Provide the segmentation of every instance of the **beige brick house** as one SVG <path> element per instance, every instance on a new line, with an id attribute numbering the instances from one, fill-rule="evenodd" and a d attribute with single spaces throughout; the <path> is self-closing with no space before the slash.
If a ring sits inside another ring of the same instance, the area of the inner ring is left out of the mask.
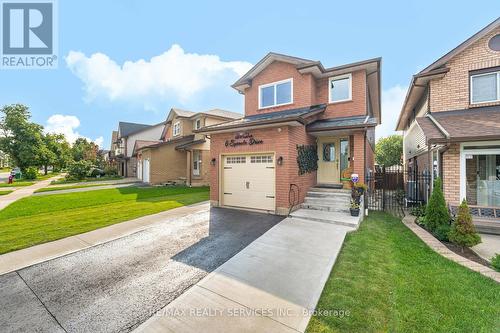
<path id="1" fill-rule="evenodd" d="M 132 155 L 137 159 L 138 178 L 150 184 L 164 184 L 171 183 L 195 186 L 209 185 L 210 174 L 208 168 L 210 161 L 210 138 L 192 132 L 203 127 L 221 123 L 241 118 L 243 115 L 225 110 L 215 109 L 204 112 L 193 112 L 172 107 L 167 117 L 158 141 L 136 141 Z"/>
<path id="2" fill-rule="evenodd" d="M 500 218 L 500 19 L 497 19 L 413 77 L 397 125 L 397 130 L 404 130 L 404 162 L 410 169 L 417 168 L 421 171 L 428 170 L 434 179 L 439 175 L 443 180 L 443 188 L 446 200 L 452 208 L 457 206 L 464 197 L 473 208 L 472 213 L 481 218 Z"/>

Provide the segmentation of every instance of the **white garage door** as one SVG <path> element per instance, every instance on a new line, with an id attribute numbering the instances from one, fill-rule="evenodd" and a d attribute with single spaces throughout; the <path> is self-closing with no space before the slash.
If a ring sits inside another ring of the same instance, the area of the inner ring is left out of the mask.
<path id="1" fill-rule="evenodd" d="M 229 206 L 275 211 L 275 169 L 274 156 L 271 154 L 252 154 L 250 155 L 237 155 L 223 156 L 222 188 L 223 186 L 222 203 L 225 206 Z"/>
<path id="2" fill-rule="evenodd" d="M 144 161 L 143 159 L 143 166 L 142 170 L 143 176 L 143 182 L 149 183 L 150 175 L 150 166 L 149 159 L 145 159 Z"/>

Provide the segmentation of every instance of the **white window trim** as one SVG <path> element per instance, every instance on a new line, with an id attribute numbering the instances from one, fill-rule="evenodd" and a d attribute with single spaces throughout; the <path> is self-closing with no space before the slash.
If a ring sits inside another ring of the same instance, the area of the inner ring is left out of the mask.
<path id="1" fill-rule="evenodd" d="M 193 157 L 193 176 L 200 176 L 201 172 L 200 173 L 201 165 L 201 153 L 198 149 L 198 159 L 195 160 L 195 150 L 193 150 L 192 159 Z M 194 166 L 196 163 L 196 169 Z"/>
<path id="2" fill-rule="evenodd" d="M 485 141 L 483 142 L 469 142 L 460 144 L 460 203 L 464 199 L 466 199 L 466 154 L 480 155 L 484 155 L 499 154 L 500 150 L 498 149 L 473 149 L 465 151 L 464 147 L 471 146 L 479 146 L 500 145 L 500 141 Z"/>
<path id="3" fill-rule="evenodd" d="M 175 122 L 173 125 L 173 136 L 177 136 L 180 135 L 180 122 Z"/>
<path id="4" fill-rule="evenodd" d="M 339 76 L 330 77 L 328 80 L 328 99 L 330 104 L 339 103 L 341 102 L 352 101 L 352 73 L 348 73 L 348 74 L 339 75 Z M 346 99 L 333 101 L 332 99 L 331 88 L 331 82 L 337 80 L 342 79 L 346 79 L 344 78 L 349 78 L 349 97 Z"/>
<path id="5" fill-rule="evenodd" d="M 470 104 L 472 105 L 476 105 L 486 103 L 492 103 L 500 101 L 500 71 L 494 71 L 490 72 L 473 75 L 470 75 L 470 89 L 469 93 L 470 97 Z M 493 100 L 486 101 L 476 102 L 473 101 L 473 78 L 487 75 L 491 75 L 492 74 L 496 74 L 497 82 L 497 98 Z"/>
<path id="6" fill-rule="evenodd" d="M 258 87 L 258 100 L 259 110 L 264 109 L 281 106 L 286 105 L 293 104 L 293 78 L 283 80 L 274 82 L 268 84 L 260 85 Z M 274 91 L 274 100 L 276 103 L 277 97 L 277 91 L 276 87 L 277 85 L 282 83 L 286 83 L 287 82 L 291 82 L 291 101 L 286 103 L 276 104 L 275 104 L 268 106 L 263 107 L 261 103 L 261 94 L 262 88 L 270 87 L 271 86 L 275 86 Z"/>

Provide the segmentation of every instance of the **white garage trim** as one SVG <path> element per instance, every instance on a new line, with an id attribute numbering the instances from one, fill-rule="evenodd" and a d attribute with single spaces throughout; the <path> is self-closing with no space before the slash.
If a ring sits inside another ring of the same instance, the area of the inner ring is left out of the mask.
<path id="1" fill-rule="evenodd" d="M 276 208 L 276 158 L 274 152 L 242 152 L 238 153 L 221 154 L 219 157 L 219 202 L 221 206 L 233 208 L 262 211 L 275 212 Z M 228 158 L 233 158 L 231 165 L 226 163 Z M 243 157 L 239 160 L 237 157 Z"/>

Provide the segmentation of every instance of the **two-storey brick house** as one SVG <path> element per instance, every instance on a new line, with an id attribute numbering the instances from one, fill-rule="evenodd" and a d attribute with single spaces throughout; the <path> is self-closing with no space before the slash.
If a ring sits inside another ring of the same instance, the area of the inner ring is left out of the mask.
<path id="1" fill-rule="evenodd" d="M 241 118 L 242 114 L 219 109 L 214 109 L 203 112 L 193 112 L 172 107 L 168 115 L 161 132 L 156 141 L 137 141 L 132 154 L 137 160 L 138 178 L 147 183 L 155 184 L 176 183 L 186 184 L 190 186 L 196 186 L 209 185 L 209 163 L 210 139 L 203 135 L 194 133 L 194 131 L 206 126 Z"/>
<path id="2" fill-rule="evenodd" d="M 441 177 L 446 201 L 454 209 L 464 197 L 473 208 L 472 213 L 481 217 L 500 217 L 500 20 L 499 18 L 413 77 L 397 125 L 397 130 L 404 130 L 404 161 L 409 168 L 418 168 L 419 172 L 424 171 L 431 172 L 432 178 Z"/>
<path id="3" fill-rule="evenodd" d="M 261 210 L 279 214 L 288 214 L 290 208 L 302 203 L 309 188 L 319 184 L 329 187 L 342 187 L 342 180 L 354 173 L 358 174 L 362 183 L 374 163 L 374 136 L 375 126 L 380 123 L 380 58 L 325 69 L 320 62 L 273 53 L 269 53 L 232 86 L 240 93 L 245 95 L 245 118 L 205 127 L 198 131 L 211 138 L 211 178 L 211 205 Z M 317 171 L 299 167 L 299 160 L 303 164 L 308 160 L 298 156 L 300 151 L 309 152 L 309 164 L 317 164 Z"/>

